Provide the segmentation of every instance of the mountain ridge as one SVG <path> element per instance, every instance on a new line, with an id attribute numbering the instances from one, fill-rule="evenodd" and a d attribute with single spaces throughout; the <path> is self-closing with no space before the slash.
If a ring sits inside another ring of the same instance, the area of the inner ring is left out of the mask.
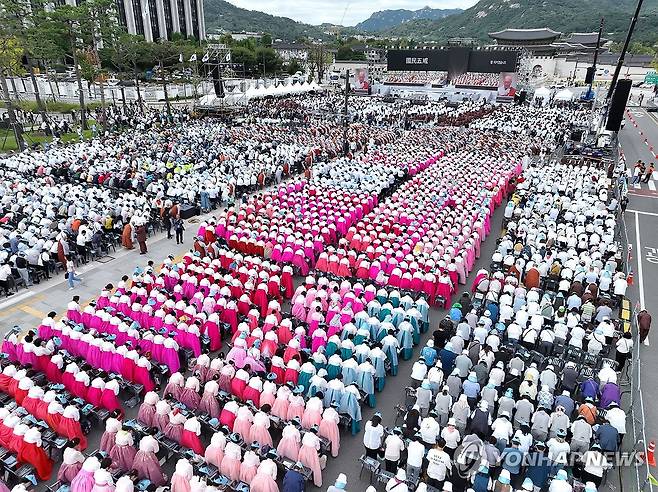
<path id="1" fill-rule="evenodd" d="M 355 25 L 354 29 L 367 32 L 375 32 L 394 27 L 405 22 L 421 19 L 438 20 L 456 14 L 461 13 L 463 9 L 434 9 L 427 6 L 417 10 L 399 9 L 389 9 L 375 12 L 367 19 Z"/>
<path id="2" fill-rule="evenodd" d="M 302 23 L 289 18 L 271 15 L 259 11 L 240 8 L 224 0 L 204 0 L 206 25 L 208 31 L 221 30 L 230 32 L 253 31 L 270 33 L 273 38 L 291 42 L 301 38 L 329 40 L 333 37 L 329 32 L 340 32 L 345 35 L 372 34 L 392 38 L 406 38 L 417 42 L 428 41 L 442 42 L 456 37 L 473 38 L 480 42 L 492 42 L 487 33 L 509 28 L 524 29 L 547 27 L 565 34 L 597 31 L 601 16 L 605 17 L 604 37 L 619 42 L 624 39 L 636 4 L 636 0 L 481 0 L 472 7 L 438 19 L 426 18 L 456 9 L 432 9 L 427 7 L 415 11 L 403 9 L 387 10 L 373 13 L 370 18 L 352 27 L 347 27 L 324 24 L 318 26 Z M 638 20 L 633 40 L 645 43 L 655 43 L 658 39 L 658 0 L 646 0 Z M 382 23 L 395 22 L 400 22 L 392 27 L 378 27 Z"/>
<path id="3" fill-rule="evenodd" d="M 605 17 L 604 33 L 606 37 L 615 41 L 620 41 L 624 39 L 636 4 L 635 0 L 480 0 L 476 5 L 460 13 L 438 20 L 413 20 L 386 30 L 380 34 L 393 37 L 405 37 L 421 40 L 443 41 L 455 37 L 469 37 L 482 41 L 489 40 L 488 33 L 510 28 L 521 29 L 542 28 L 547 27 L 565 34 L 577 32 L 589 32 L 598 31 L 600 18 Z M 658 40 L 658 32 L 654 29 L 658 22 L 658 0 L 647 0 L 638 19 L 633 41 L 650 42 Z"/>
<path id="4" fill-rule="evenodd" d="M 301 37 L 310 37 L 316 39 L 328 39 L 329 37 L 320 26 L 316 26 L 299 22 L 286 17 L 272 15 L 256 10 L 251 10 L 238 7 L 224 0 L 204 0 L 204 13 L 207 31 L 216 30 L 222 30 L 230 32 L 240 32 L 244 31 L 257 32 L 268 32 L 275 38 L 280 38 L 286 41 L 293 41 Z"/>

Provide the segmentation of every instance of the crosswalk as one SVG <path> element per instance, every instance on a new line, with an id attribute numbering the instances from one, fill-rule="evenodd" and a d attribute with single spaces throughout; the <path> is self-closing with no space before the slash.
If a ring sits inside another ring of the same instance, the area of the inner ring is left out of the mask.
<path id="1" fill-rule="evenodd" d="M 636 190 L 642 190 L 657 191 L 658 189 L 656 183 L 658 180 L 658 171 L 653 171 L 652 176 L 647 183 L 642 182 L 640 183 L 633 183 L 634 178 L 631 179 L 631 187 Z"/>

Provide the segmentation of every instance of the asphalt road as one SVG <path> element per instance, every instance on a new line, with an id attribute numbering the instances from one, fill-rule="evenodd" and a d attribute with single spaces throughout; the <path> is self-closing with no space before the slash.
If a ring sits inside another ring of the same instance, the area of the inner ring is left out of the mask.
<path id="1" fill-rule="evenodd" d="M 654 174 L 653 178 L 647 183 L 642 183 L 639 188 L 633 185 L 629 186 L 629 202 L 624 218 L 625 228 L 631 256 L 630 266 L 633 273 L 633 285 L 628 287 L 627 296 L 636 310 L 646 308 L 654 317 L 658 316 L 658 194 L 656 188 L 658 175 Z M 658 360 L 651 345 L 641 345 L 639 349 L 639 361 L 635 361 L 636 372 L 633 376 L 639 381 L 639 391 L 628 395 L 635 410 L 635 422 L 630 421 L 629 425 L 635 425 L 638 431 L 638 438 L 647 442 L 658 438 L 658 406 L 654 396 L 658 387 Z M 654 153 L 658 153 L 658 122 L 656 113 L 648 113 L 640 108 L 632 107 L 628 109 L 626 127 L 618 134 L 627 165 L 632 171 L 632 167 L 639 158 L 646 163 L 657 162 Z M 624 491 L 630 485 L 632 490 L 636 490 L 636 478 L 639 473 L 642 483 L 645 467 L 640 467 L 636 470 L 629 467 L 622 469 Z M 641 450 L 645 443 L 624 441 L 625 449 L 633 447 Z M 648 340 L 655 347 L 658 343 L 655 333 L 650 333 Z M 658 476 L 658 469 L 650 468 L 652 474 Z M 623 390 L 630 391 L 628 386 Z M 646 491 L 651 485 L 647 484 Z"/>

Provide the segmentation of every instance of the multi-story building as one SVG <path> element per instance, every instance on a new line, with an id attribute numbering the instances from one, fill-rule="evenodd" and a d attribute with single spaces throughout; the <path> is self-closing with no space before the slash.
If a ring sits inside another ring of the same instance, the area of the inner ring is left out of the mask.
<path id="1" fill-rule="evenodd" d="M 143 35 L 146 41 L 156 41 L 160 39 L 171 40 L 174 33 L 178 33 L 187 38 L 193 37 L 198 40 L 206 40 L 203 0 L 117 0 L 119 16 L 119 21 L 127 30 L 131 34 Z"/>
<path id="2" fill-rule="evenodd" d="M 179 33 L 186 38 L 193 37 L 198 40 L 206 40 L 203 0 L 116 0 L 118 16 L 118 22 L 131 34 L 144 36 L 145 40 L 149 42 L 161 40 L 171 40 L 173 34 Z M 79 5 L 85 0 L 54 0 L 55 4 Z"/>

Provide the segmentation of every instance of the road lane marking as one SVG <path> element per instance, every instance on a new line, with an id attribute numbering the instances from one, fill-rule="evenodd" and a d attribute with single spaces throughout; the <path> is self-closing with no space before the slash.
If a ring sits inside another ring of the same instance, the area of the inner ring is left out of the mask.
<path id="1" fill-rule="evenodd" d="M 656 187 L 653 180 L 650 180 L 648 183 L 649 190 L 654 191 L 656 191 Z"/>
<path id="2" fill-rule="evenodd" d="M 42 319 L 46 317 L 46 313 L 43 312 L 32 307 L 28 305 L 24 305 L 19 307 L 19 309 L 39 319 Z"/>
<path id="3" fill-rule="evenodd" d="M 641 254 L 642 250 L 641 244 L 639 222 L 639 214 L 636 210 L 635 215 L 636 241 L 637 260 L 638 268 L 638 285 L 640 301 L 640 309 L 644 309 L 645 303 L 644 292 L 643 279 L 642 258 Z"/>
<path id="4" fill-rule="evenodd" d="M 654 216 L 658 216 L 658 213 L 641 211 L 632 209 L 627 209 L 626 211 L 631 213 L 647 215 Z"/>
<path id="5" fill-rule="evenodd" d="M 23 292 L 25 293 L 15 295 L 11 297 L 2 303 L 0 303 L 0 310 L 3 310 L 23 300 L 36 295 L 36 292 L 27 290 L 29 291 Z"/>

